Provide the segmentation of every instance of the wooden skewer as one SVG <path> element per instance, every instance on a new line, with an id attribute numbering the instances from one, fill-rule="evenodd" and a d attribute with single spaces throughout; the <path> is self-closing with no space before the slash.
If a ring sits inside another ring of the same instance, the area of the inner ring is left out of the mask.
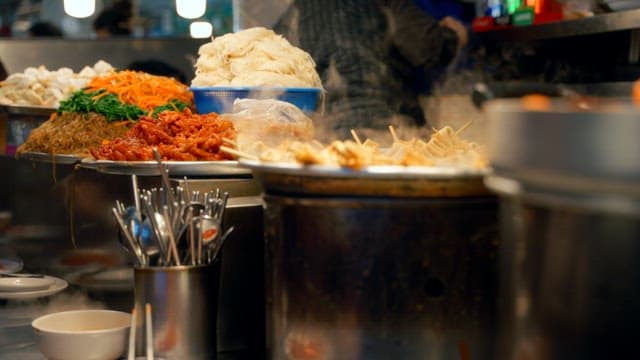
<path id="1" fill-rule="evenodd" d="M 258 160 L 258 157 L 248 153 L 240 151 L 239 150 L 224 146 L 220 146 L 220 150 L 227 153 L 234 155 L 238 157 L 251 159 L 254 160 Z"/>
<path id="2" fill-rule="evenodd" d="M 400 140 L 397 135 L 393 126 L 391 125 L 389 125 L 389 130 L 391 134 L 394 141 L 395 142 L 399 142 Z"/>
<path id="3" fill-rule="evenodd" d="M 236 144 L 237 143 L 233 140 L 225 137 L 222 137 L 222 141 L 225 143 L 235 146 Z"/>
<path id="4" fill-rule="evenodd" d="M 135 359 L 136 337 L 136 320 L 137 312 L 135 307 L 134 307 L 131 314 L 130 328 L 128 350 L 127 359 L 129 360 L 133 360 Z"/>
<path id="5" fill-rule="evenodd" d="M 145 303 L 145 323 L 146 327 L 145 331 L 146 335 L 146 360 L 153 360 L 154 358 L 153 330 L 152 324 L 151 307 L 151 303 Z"/>
<path id="6" fill-rule="evenodd" d="M 358 145 L 362 145 L 362 143 L 359 137 L 354 129 L 351 129 L 350 131 L 354 139 Z"/>
<path id="7" fill-rule="evenodd" d="M 456 135 L 458 135 L 459 134 L 473 124 L 473 119 L 463 125 L 462 127 L 455 131 Z"/>

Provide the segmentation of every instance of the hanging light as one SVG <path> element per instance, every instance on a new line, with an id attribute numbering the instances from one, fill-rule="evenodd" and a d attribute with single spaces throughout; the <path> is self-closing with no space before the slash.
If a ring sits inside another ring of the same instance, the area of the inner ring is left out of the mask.
<path id="1" fill-rule="evenodd" d="M 211 36 L 213 28 L 210 22 L 201 21 L 197 21 L 190 24 L 190 36 L 193 38 L 206 38 Z"/>
<path id="2" fill-rule="evenodd" d="M 206 0 L 176 0 L 176 10 L 179 16 L 188 19 L 193 19 L 198 18 L 204 15 L 206 10 Z"/>
<path id="3" fill-rule="evenodd" d="M 94 14 L 95 10 L 95 0 L 64 0 L 64 10 L 66 14 L 75 18 L 85 18 L 90 16 Z"/>

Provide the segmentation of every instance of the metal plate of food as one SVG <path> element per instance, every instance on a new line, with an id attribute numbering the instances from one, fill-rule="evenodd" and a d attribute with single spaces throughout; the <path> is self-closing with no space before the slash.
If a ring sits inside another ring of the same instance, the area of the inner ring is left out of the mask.
<path id="1" fill-rule="evenodd" d="M 25 115 L 34 116 L 47 117 L 58 110 L 53 107 L 35 106 L 35 105 L 30 106 L 10 105 L 0 104 L 0 111 L 4 112 L 10 115 Z"/>
<path id="2" fill-rule="evenodd" d="M 238 166 L 238 161 L 163 161 L 168 167 L 170 176 L 226 176 L 251 175 L 251 170 Z M 82 167 L 92 169 L 102 173 L 126 175 L 154 176 L 161 175 L 156 161 L 125 161 L 97 160 L 89 158 L 85 158 L 78 164 Z"/>
<path id="3" fill-rule="evenodd" d="M 21 159 L 39 162 L 51 163 L 56 164 L 74 164 L 79 162 L 83 159 L 81 157 L 76 155 L 60 154 L 56 154 L 40 152 L 25 152 L 16 154 L 16 158 Z"/>
<path id="4" fill-rule="evenodd" d="M 489 193 L 483 183 L 483 177 L 491 171 L 486 169 L 457 168 L 453 167 L 406 166 L 370 166 L 357 170 L 336 166 L 312 165 L 304 165 L 293 163 L 272 163 L 250 160 L 241 160 L 240 165 L 251 169 L 256 180 L 267 193 L 305 194 L 310 195 L 416 197 L 456 197 L 485 195 Z"/>

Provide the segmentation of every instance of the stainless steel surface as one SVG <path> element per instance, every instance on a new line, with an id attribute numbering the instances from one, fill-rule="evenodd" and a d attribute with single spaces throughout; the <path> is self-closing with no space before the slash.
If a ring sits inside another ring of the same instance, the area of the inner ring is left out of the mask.
<path id="1" fill-rule="evenodd" d="M 508 29 L 483 33 L 479 33 L 480 36 L 489 41 L 515 41 L 540 40 L 571 36 L 595 34 L 614 31 L 627 30 L 640 28 L 640 9 L 631 10 L 604 14 L 599 14 L 581 19 L 560 21 L 536 25 L 520 27 L 515 27 Z"/>
<path id="2" fill-rule="evenodd" d="M 570 180 L 588 180 L 596 182 L 606 182 L 617 188 L 636 188 L 640 180 L 640 143 L 637 138 L 640 133 L 640 111 L 632 104 L 616 101 L 600 101 L 590 110 L 580 110 L 564 99 L 553 100 L 551 109 L 547 111 L 524 111 L 519 100 L 500 99 L 490 102 L 486 107 L 488 114 L 488 141 L 490 161 L 496 173 L 509 176 L 524 181 L 538 182 L 547 179 L 564 179 L 565 181 L 546 185 L 571 189 L 574 183 Z"/>
<path id="3" fill-rule="evenodd" d="M 220 262 L 207 266 L 184 266 L 135 268 L 134 273 L 134 281 L 135 285 L 134 296 L 137 315 L 136 326 L 137 324 L 136 354 L 141 355 L 145 354 L 145 305 L 151 303 L 154 344 L 154 353 L 166 359 L 211 359 L 216 357 L 216 318 L 220 279 Z"/>
<path id="4" fill-rule="evenodd" d="M 162 161 L 168 167 L 170 176 L 234 176 L 243 175 L 248 176 L 251 171 L 238 166 L 238 161 Z M 79 166 L 95 170 L 99 172 L 107 174 L 126 175 L 135 174 L 139 176 L 152 176 L 161 174 L 156 161 L 125 161 L 97 160 L 89 158 L 85 158 L 79 164 Z"/>
<path id="5" fill-rule="evenodd" d="M 499 272 L 501 276 L 499 297 L 501 316 L 498 359 L 570 360 L 613 359 L 626 357 L 637 348 L 636 326 L 640 321 L 640 306 L 636 300 L 640 295 L 640 216 L 608 211 L 604 205 L 596 208 L 578 207 L 570 203 L 529 201 L 525 192 L 524 196 L 503 196 L 501 202 L 501 243 Z"/>
<path id="6" fill-rule="evenodd" d="M 218 188 L 222 191 L 228 192 L 230 196 L 229 202 L 229 206 L 237 205 L 241 206 L 246 203 L 255 205 L 255 199 L 251 199 L 251 197 L 260 196 L 261 190 L 255 180 L 249 177 L 247 178 L 218 178 L 208 179 L 188 178 L 188 185 L 185 185 L 185 179 L 175 178 L 170 179 L 172 183 L 183 188 L 187 188 L 191 191 L 199 191 L 202 193 Z"/>
<path id="7" fill-rule="evenodd" d="M 282 196 L 266 194 L 265 201 L 268 325 L 268 346 L 271 359 L 303 359 L 305 353 L 312 353 L 323 359 L 494 359 L 494 346 L 496 326 L 496 255 L 498 244 L 496 202 L 493 197 L 443 198 L 405 198 Z"/>
<path id="8" fill-rule="evenodd" d="M 25 152 L 16 155 L 16 158 L 24 160 L 57 164 L 61 164 L 65 165 L 77 163 L 81 161 L 80 157 L 72 155 L 57 154 L 37 152 Z"/>
<path id="9" fill-rule="evenodd" d="M 359 170 L 354 170 L 331 166 L 308 166 L 286 163 L 267 163 L 241 160 L 241 165 L 250 168 L 256 181 L 264 188 L 273 193 L 304 194 L 317 195 L 419 197 L 435 197 L 440 196 L 453 197 L 488 194 L 482 182 L 482 177 L 489 170 L 480 170 L 453 168 L 431 167 L 372 166 Z"/>
<path id="10" fill-rule="evenodd" d="M 48 117 L 58 109 L 54 108 L 41 106 L 28 106 L 10 105 L 6 105 L 0 104 L 0 111 L 5 112 L 10 115 L 26 115 L 41 116 Z"/>
<path id="11" fill-rule="evenodd" d="M 489 115 L 490 159 L 494 167 L 494 174 L 486 177 L 485 184 L 501 196 L 500 302 L 502 306 L 498 356 L 502 359 L 520 359 L 527 358 L 544 360 L 622 358 L 637 347 L 635 331 L 640 320 L 640 305 L 634 300 L 640 296 L 640 242 L 640 146 L 636 140 L 640 130 L 640 112 L 631 104 L 605 101 L 589 110 L 578 110 L 563 102 L 554 103 L 550 111 L 524 111 L 517 102 L 498 100 L 491 104 Z"/>

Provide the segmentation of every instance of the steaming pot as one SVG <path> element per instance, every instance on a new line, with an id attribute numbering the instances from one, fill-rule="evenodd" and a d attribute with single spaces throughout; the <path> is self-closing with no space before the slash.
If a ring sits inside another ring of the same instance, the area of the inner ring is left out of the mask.
<path id="1" fill-rule="evenodd" d="M 518 99 L 498 99 L 487 104 L 490 160 L 495 172 L 486 178 L 486 185 L 499 194 L 501 199 L 500 298 L 501 329 L 499 337 L 499 359 L 589 359 L 620 358 L 635 351 L 637 342 L 636 330 L 640 319 L 640 159 L 640 110 L 631 104 L 612 100 L 600 100 L 580 110 L 568 99 L 553 99 L 548 108 L 536 111 L 524 109 Z"/>
<path id="2" fill-rule="evenodd" d="M 267 338 L 270 359 L 492 359 L 494 351 L 497 232 L 497 200 L 482 186 L 482 176 L 478 174 L 409 174 L 396 169 L 386 173 L 306 167 L 293 168 L 253 165 L 254 178 L 264 187 L 266 244 Z"/>

